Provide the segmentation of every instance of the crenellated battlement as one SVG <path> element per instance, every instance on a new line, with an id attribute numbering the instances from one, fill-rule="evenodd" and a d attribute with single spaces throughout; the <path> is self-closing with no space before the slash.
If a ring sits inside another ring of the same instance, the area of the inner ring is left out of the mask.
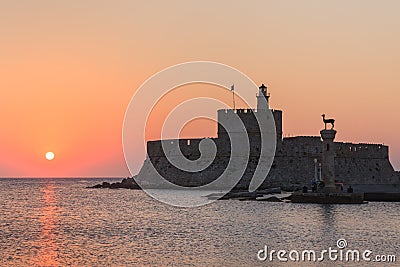
<path id="1" fill-rule="evenodd" d="M 199 139 L 173 139 L 161 140 L 151 141 L 147 142 L 147 155 L 150 157 L 161 157 L 165 156 L 165 152 L 163 148 L 164 146 L 166 149 L 168 154 L 168 148 L 173 146 L 174 145 L 178 144 L 182 154 L 188 157 L 191 156 L 200 155 L 199 146 L 201 141 L 207 138 L 201 138 Z M 214 140 L 214 137 L 209 139 Z"/>
<path id="2" fill-rule="evenodd" d="M 260 110 L 248 108 L 244 109 L 220 109 L 217 111 L 218 113 L 235 114 L 248 113 L 261 112 L 265 112 L 265 110 Z M 271 112 L 279 111 L 281 110 L 270 109 Z"/>
<path id="3" fill-rule="evenodd" d="M 387 159 L 389 154 L 388 146 L 381 144 L 377 144 L 355 143 L 334 142 L 335 148 L 336 157 L 355 158 L 364 158 Z M 284 155 L 291 156 L 304 155 L 315 156 L 319 156 L 322 152 L 322 148 L 321 146 L 322 142 L 320 136 L 299 136 L 297 137 L 291 137 L 283 139 L 283 145 L 280 153 Z"/>
<path id="4" fill-rule="evenodd" d="M 257 110 L 253 109 L 248 108 L 246 109 L 222 109 L 218 110 L 218 113 L 235 114 L 248 113 L 252 113 L 256 111 Z"/>
<path id="5" fill-rule="evenodd" d="M 163 146 L 168 147 L 177 143 L 178 143 L 183 155 L 189 156 L 200 155 L 199 146 L 201 141 L 205 139 L 211 139 L 219 148 L 219 152 L 225 154 L 230 154 L 227 148 L 230 144 L 228 139 L 220 138 L 198 138 L 196 139 L 174 139 L 150 141 L 147 144 L 148 156 L 164 156 Z M 296 137 L 284 138 L 282 145 L 277 151 L 277 155 L 291 157 L 304 156 L 317 158 L 321 156 L 322 152 L 321 144 L 322 144 L 321 138 L 317 136 L 300 136 Z M 382 159 L 388 159 L 389 153 L 389 147 L 382 144 L 350 143 L 334 142 L 336 158 L 359 158 Z M 250 140 L 250 145 L 255 151 L 258 144 Z"/>
<path id="6" fill-rule="evenodd" d="M 260 135 L 260 128 L 255 114 L 259 112 L 268 119 L 272 115 L 274 120 L 276 131 L 277 145 L 279 146 L 282 140 L 282 134 L 283 136 L 282 127 L 282 111 L 274 109 L 266 111 L 268 110 L 245 109 L 222 109 L 218 111 L 218 138 L 224 138 L 227 133 L 223 125 L 231 125 L 235 121 L 231 116 L 236 116 L 240 118 L 248 133 L 249 134 Z M 267 130 L 266 128 L 262 130 Z"/>
<path id="7" fill-rule="evenodd" d="M 384 159 L 388 158 L 389 152 L 389 147 L 382 144 L 376 144 L 356 143 L 335 143 L 336 149 L 336 157 L 351 157 L 374 158 L 379 158 Z"/>

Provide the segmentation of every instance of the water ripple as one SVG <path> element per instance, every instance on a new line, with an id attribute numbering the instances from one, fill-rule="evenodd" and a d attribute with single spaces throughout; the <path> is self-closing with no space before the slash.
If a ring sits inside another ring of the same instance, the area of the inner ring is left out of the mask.
<path id="1" fill-rule="evenodd" d="M 340 238 L 345 238 L 351 248 L 368 249 L 381 253 L 400 253 L 399 225 L 400 207 L 399 203 L 370 203 L 366 205 L 311 205 L 280 203 L 229 201 L 220 201 L 204 207 L 189 209 L 171 207 L 153 200 L 140 191 L 130 190 L 99 190 L 85 189 L 85 185 L 92 185 L 96 183 L 90 180 L 75 180 L 30 179 L 24 180 L 0 179 L 0 249 L 0 266 L 267 266 L 256 260 L 256 253 L 266 245 L 278 249 L 314 249 L 319 250 L 336 246 L 336 241 Z"/>

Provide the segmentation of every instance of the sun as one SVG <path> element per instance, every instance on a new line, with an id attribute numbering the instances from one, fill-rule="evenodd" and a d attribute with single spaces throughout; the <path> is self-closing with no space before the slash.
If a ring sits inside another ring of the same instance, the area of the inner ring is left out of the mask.
<path id="1" fill-rule="evenodd" d="M 45 156 L 46 159 L 50 161 L 54 159 L 55 158 L 55 154 L 52 152 L 47 152 Z"/>

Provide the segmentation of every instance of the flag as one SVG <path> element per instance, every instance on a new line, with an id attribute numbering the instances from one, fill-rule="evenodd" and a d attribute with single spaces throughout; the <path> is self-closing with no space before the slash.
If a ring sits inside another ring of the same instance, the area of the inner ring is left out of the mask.
<path id="1" fill-rule="evenodd" d="M 234 91 L 234 84 L 232 84 L 231 89 L 231 91 Z"/>

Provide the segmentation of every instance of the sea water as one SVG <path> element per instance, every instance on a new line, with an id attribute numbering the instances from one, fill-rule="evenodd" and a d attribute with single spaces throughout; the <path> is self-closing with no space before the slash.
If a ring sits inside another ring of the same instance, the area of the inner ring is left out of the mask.
<path id="1" fill-rule="evenodd" d="M 397 262 L 400 262 L 400 203 L 383 203 L 373 202 L 362 205 L 332 205 L 277 203 L 249 201 L 223 200 L 201 207 L 193 208 L 178 208 L 161 203 L 138 190 L 87 189 L 86 187 L 108 180 L 102 179 L 0 179 L 0 266 L 298 266 L 348 266 L 396 266 L 396 263 L 379 263 L 375 261 L 374 255 L 397 255 Z M 329 248 L 343 254 L 346 250 L 371 251 L 370 261 L 359 261 L 331 260 L 326 253 L 322 261 L 302 261 L 301 254 L 304 250 L 320 252 Z M 338 249 L 338 240 L 345 240 L 346 246 L 342 249 Z M 287 252 L 280 260 L 276 255 L 279 250 Z M 296 255 L 293 251 L 300 253 L 300 259 L 296 260 Z M 272 249 L 276 251 L 270 259 Z M 168 192 L 175 195 L 180 192 Z M 289 258 L 290 250 L 293 259 Z"/>

